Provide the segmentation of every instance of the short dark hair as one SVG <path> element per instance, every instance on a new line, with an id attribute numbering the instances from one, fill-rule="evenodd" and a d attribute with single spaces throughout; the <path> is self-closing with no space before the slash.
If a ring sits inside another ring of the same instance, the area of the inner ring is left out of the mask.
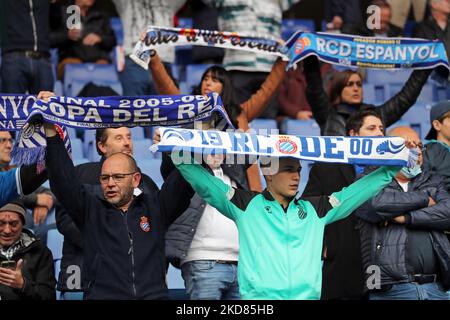
<path id="1" fill-rule="evenodd" d="M 346 135 L 349 135 L 351 130 L 355 132 L 359 132 L 364 122 L 364 119 L 369 116 L 373 116 L 379 119 L 380 119 L 384 126 L 384 122 L 380 114 L 377 109 L 373 107 L 368 107 L 370 108 L 365 108 L 361 110 L 359 110 L 352 114 L 348 119 L 346 123 Z"/>
<path id="2" fill-rule="evenodd" d="M 103 144 L 105 144 L 108 137 L 107 128 L 103 129 L 97 129 L 95 135 L 95 143 L 96 149 L 98 153 L 100 156 L 104 156 L 104 154 L 100 149 L 98 146 L 99 142 Z"/>

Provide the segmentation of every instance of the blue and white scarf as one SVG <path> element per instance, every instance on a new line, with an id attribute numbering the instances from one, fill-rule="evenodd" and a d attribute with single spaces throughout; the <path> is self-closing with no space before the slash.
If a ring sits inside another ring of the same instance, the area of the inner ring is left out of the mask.
<path id="1" fill-rule="evenodd" d="M 363 165 L 385 165 L 410 166 L 414 164 L 417 159 L 417 153 L 412 153 L 405 146 L 403 138 L 397 137 L 331 137 L 309 136 L 275 135 L 260 135 L 248 133 L 213 131 L 209 131 L 169 128 L 160 128 L 161 142 L 151 147 L 152 151 L 168 152 L 182 150 L 206 154 L 221 154 L 272 157 L 294 157 L 302 160 L 337 163 L 345 163 Z"/>
<path id="2" fill-rule="evenodd" d="M 41 165 L 45 156 L 45 134 L 41 122 L 41 118 L 50 123 L 60 125 L 60 132 L 66 143 L 66 147 L 70 150 L 70 142 L 64 126 L 87 129 L 118 127 L 181 125 L 191 124 L 195 121 L 209 120 L 213 115 L 218 114 L 221 121 L 217 121 L 220 129 L 233 128 L 231 122 L 222 104 L 220 96 L 216 93 L 210 93 L 207 97 L 199 95 L 150 96 L 130 97 L 115 96 L 111 97 L 82 98 L 60 97 L 51 97 L 48 101 L 38 100 L 34 96 L 22 95 L 0 95 L 0 131 L 22 131 L 13 151 L 13 160 L 17 165 L 33 163 L 37 160 Z"/>
<path id="3" fill-rule="evenodd" d="M 225 32 L 195 29 L 169 28 L 149 26 L 144 40 L 136 44 L 131 59 L 146 69 L 150 60 L 150 50 L 163 45 L 199 45 L 241 50 L 270 55 L 278 56 L 289 62 L 288 68 L 294 67 L 298 62 L 311 55 L 315 55 L 321 60 L 325 62 L 344 66 L 348 66 L 383 69 L 399 69 L 403 68 L 424 69 L 430 69 L 440 66 L 450 69 L 444 45 L 441 41 L 433 41 L 421 39 L 399 38 L 387 38 L 365 37 L 350 35 L 339 35 L 321 32 L 315 33 L 299 31 L 288 40 L 285 45 L 278 39 L 242 34 L 235 32 Z"/>

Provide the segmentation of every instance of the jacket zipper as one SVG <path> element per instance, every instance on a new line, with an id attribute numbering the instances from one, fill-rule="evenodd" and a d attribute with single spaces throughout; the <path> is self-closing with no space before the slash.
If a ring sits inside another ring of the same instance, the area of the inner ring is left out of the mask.
<path id="1" fill-rule="evenodd" d="M 127 230 L 129 238 L 130 246 L 128 253 L 128 255 L 131 255 L 132 269 L 132 283 L 133 293 L 136 298 L 137 295 L 135 283 L 135 264 L 134 253 L 133 240 L 131 232 L 129 230 L 127 218 L 127 216 L 128 215 L 124 214 L 125 223 Z"/>
<path id="2" fill-rule="evenodd" d="M 30 10 L 30 14 L 32 25 L 33 30 L 34 44 L 34 51 L 37 51 L 38 48 L 37 43 L 37 31 L 36 26 L 35 19 L 33 11 L 33 0 L 29 0 Z"/>
<path id="3" fill-rule="evenodd" d="M 289 206 L 289 204 L 287 210 L 285 211 L 281 204 L 279 204 L 282 209 L 284 213 L 286 226 L 286 244 L 285 248 L 286 248 L 287 267 L 288 271 L 288 280 L 287 278 L 288 284 L 288 288 L 289 296 L 290 296 L 292 284 L 291 286 L 291 267 L 289 249 L 289 236 L 290 232 L 288 216 Z"/>

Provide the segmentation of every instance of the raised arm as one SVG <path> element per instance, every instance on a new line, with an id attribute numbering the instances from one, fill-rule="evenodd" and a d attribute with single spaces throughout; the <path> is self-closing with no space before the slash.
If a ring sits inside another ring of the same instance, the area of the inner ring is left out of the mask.
<path id="1" fill-rule="evenodd" d="M 179 95 L 180 91 L 177 87 L 165 68 L 165 67 L 158 54 L 157 55 L 156 51 L 154 56 L 152 56 L 149 64 L 149 68 L 154 82 L 159 95 Z"/>
<path id="2" fill-rule="evenodd" d="M 80 182 L 76 175 L 74 166 L 64 146 L 64 143 L 56 132 L 53 125 L 45 124 L 47 140 L 46 165 L 47 167 L 51 190 L 62 205 L 68 212 L 78 227 L 84 226 L 86 208 L 85 207 L 90 196 L 85 188 Z"/>
<path id="3" fill-rule="evenodd" d="M 246 114 L 248 121 L 249 122 L 253 120 L 259 116 L 264 110 L 270 100 L 276 91 L 286 74 L 285 70 L 287 63 L 278 58 L 274 64 L 270 73 L 257 92 L 252 95 L 249 100 L 241 104 L 242 111 Z"/>
<path id="4" fill-rule="evenodd" d="M 181 163 L 180 159 L 174 154 L 172 154 L 172 158 L 175 165 L 183 176 L 191 185 L 195 192 L 196 192 L 209 204 L 217 209 L 220 213 L 237 222 L 239 216 L 242 211 L 230 201 L 233 197 L 236 191 L 236 190 L 226 184 L 218 178 L 211 175 L 200 164 L 187 164 Z"/>
<path id="5" fill-rule="evenodd" d="M 320 72 L 320 68 L 318 59 L 313 56 L 304 59 L 304 72 L 306 79 L 307 84 L 306 91 L 306 95 L 311 108 L 312 113 L 314 118 L 319 125 L 322 130 L 326 123 L 329 109 L 331 108 L 329 98 L 324 89 L 322 79 Z"/>
<path id="6" fill-rule="evenodd" d="M 349 215 L 365 202 L 376 195 L 380 191 L 389 184 L 401 168 L 397 166 L 383 166 L 375 171 L 351 184 L 351 185 L 338 192 L 333 193 L 330 197 L 330 202 L 333 208 L 324 217 L 326 224 L 329 224 L 346 217 Z"/>

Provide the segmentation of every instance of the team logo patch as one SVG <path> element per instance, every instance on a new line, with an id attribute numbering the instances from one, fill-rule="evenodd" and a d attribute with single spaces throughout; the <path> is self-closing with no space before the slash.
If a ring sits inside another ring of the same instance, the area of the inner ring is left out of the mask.
<path id="1" fill-rule="evenodd" d="M 28 123 L 23 127 L 22 132 L 22 138 L 24 139 L 28 139 L 34 134 L 36 130 L 36 126 L 35 125 L 31 123 Z"/>
<path id="2" fill-rule="evenodd" d="M 277 141 L 276 145 L 276 149 L 280 152 L 284 154 L 294 154 L 297 150 L 298 148 L 296 143 L 288 138 L 289 137 L 282 137 Z"/>
<path id="3" fill-rule="evenodd" d="M 295 54 L 300 54 L 306 47 L 311 45 L 311 42 L 308 37 L 302 37 L 297 40 L 295 44 Z"/>
<path id="4" fill-rule="evenodd" d="M 269 206 L 265 206 L 264 208 L 268 214 L 271 214 L 272 212 L 271 207 Z"/>
<path id="5" fill-rule="evenodd" d="M 396 145 L 390 141 L 386 141 L 377 146 L 376 151 L 378 154 L 382 155 L 386 153 L 389 153 L 396 154 L 402 151 L 405 147 L 405 145 L 404 144 Z"/>
<path id="6" fill-rule="evenodd" d="M 304 219 L 306 218 L 307 214 L 305 210 L 301 207 L 300 207 L 298 211 L 298 215 L 299 219 L 303 220 Z"/>
<path id="7" fill-rule="evenodd" d="M 141 222 L 140 220 L 140 225 L 141 229 L 145 232 L 149 232 L 150 230 L 150 224 L 149 219 L 145 216 L 143 216 L 140 218 Z"/>

